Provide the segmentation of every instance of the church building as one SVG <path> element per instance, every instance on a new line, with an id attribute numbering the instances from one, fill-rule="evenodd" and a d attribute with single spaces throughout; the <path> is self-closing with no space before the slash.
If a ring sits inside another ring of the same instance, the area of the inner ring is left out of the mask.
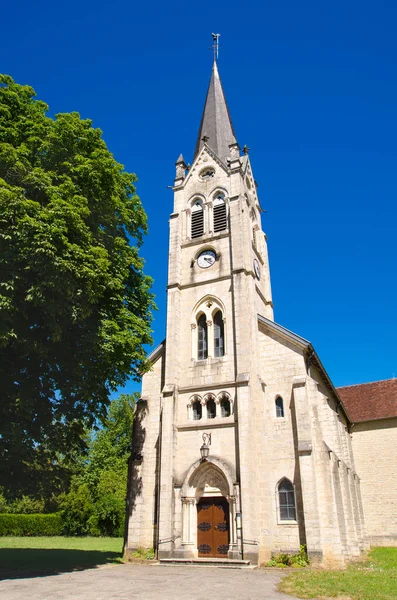
<path id="1" fill-rule="evenodd" d="M 354 463 L 348 414 L 311 343 L 274 321 L 266 235 L 263 230 L 257 187 L 246 146 L 241 151 L 236 138 L 215 59 L 211 75 L 192 165 L 188 168 L 181 154 L 176 163 L 173 210 L 170 217 L 166 339 L 148 356 L 153 368 L 143 377 L 141 398 L 136 407 L 129 478 L 127 550 L 154 547 L 160 560 L 250 561 L 252 565 L 262 564 L 278 552 L 296 553 L 304 543 L 312 561 L 343 563 L 346 559 L 359 555 L 364 546 L 364 523 L 359 480 Z"/>

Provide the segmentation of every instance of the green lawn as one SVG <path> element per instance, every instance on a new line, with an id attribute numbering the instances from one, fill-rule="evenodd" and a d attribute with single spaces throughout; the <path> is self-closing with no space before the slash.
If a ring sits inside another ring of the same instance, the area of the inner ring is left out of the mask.
<path id="1" fill-rule="evenodd" d="M 397 600 L 397 548 L 384 548 L 378 547 L 371 551 L 367 560 L 359 563 L 352 563 L 346 570 L 338 571 L 315 570 L 309 569 L 301 570 L 286 577 L 280 584 L 280 590 L 302 598 L 343 598 L 355 600 Z"/>
<path id="2" fill-rule="evenodd" d="M 0 579 L 47 574 L 53 574 L 96 567 L 100 565 L 120 562 L 123 542 L 122 538 L 64 537 L 0 537 Z"/>

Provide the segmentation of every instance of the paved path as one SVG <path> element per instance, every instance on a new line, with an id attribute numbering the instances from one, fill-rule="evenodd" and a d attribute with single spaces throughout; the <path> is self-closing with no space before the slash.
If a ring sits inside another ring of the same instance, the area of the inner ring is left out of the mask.
<path id="1" fill-rule="evenodd" d="M 198 567 L 151 566 L 127 564 L 43 577 L 8 580 L 0 581 L 0 600 L 171 600 L 208 600 L 212 598 L 219 600 L 298 600 L 290 596 L 277 592 L 276 587 L 282 576 L 279 572 L 245 569 L 233 569 Z"/>

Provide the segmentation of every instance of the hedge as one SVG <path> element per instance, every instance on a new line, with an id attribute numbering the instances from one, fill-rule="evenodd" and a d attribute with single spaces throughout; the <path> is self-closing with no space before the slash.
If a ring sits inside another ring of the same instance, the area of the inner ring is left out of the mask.
<path id="1" fill-rule="evenodd" d="M 62 513 L 44 514 L 10 514 L 0 514 L 0 536 L 58 536 L 62 535 L 63 524 Z"/>

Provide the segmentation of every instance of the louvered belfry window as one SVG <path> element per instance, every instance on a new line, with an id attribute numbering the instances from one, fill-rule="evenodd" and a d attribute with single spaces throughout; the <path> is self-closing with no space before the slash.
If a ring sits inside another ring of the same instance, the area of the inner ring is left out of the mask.
<path id="1" fill-rule="evenodd" d="M 191 237 L 194 238 L 202 236 L 204 232 L 204 213 L 203 208 L 200 202 L 196 201 L 192 206 L 191 221 Z"/>
<path id="2" fill-rule="evenodd" d="M 224 194 L 220 193 L 216 195 L 213 206 L 213 216 L 214 232 L 219 232 L 225 230 L 227 227 L 227 216 L 226 205 L 224 199 Z"/>

